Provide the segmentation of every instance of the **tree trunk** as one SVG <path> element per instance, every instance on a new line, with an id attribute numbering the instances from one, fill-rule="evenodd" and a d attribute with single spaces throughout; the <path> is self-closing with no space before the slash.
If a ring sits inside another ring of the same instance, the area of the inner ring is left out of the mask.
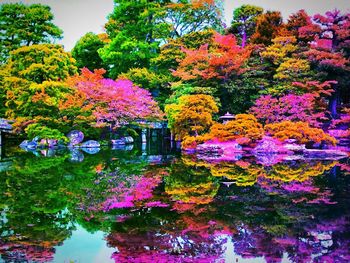
<path id="1" fill-rule="evenodd" d="M 242 38 L 242 42 L 241 47 L 244 48 L 246 44 L 247 39 L 247 35 L 245 30 L 243 30 Z"/>
<path id="2" fill-rule="evenodd" d="M 338 113 L 337 112 L 337 108 L 339 101 L 339 92 L 336 88 L 335 91 L 330 98 L 329 103 L 329 110 L 331 113 L 332 118 L 335 119 L 339 117 Z"/>

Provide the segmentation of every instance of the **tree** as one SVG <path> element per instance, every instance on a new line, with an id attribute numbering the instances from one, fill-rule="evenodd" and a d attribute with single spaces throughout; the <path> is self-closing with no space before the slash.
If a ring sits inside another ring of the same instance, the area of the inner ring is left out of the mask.
<path id="1" fill-rule="evenodd" d="M 277 11 L 267 11 L 267 12 L 261 15 L 257 18 L 255 31 L 251 38 L 251 42 L 257 44 L 262 44 L 267 45 L 271 44 L 271 40 L 279 35 L 279 31 L 281 30 L 283 25 L 281 13 Z"/>
<path id="2" fill-rule="evenodd" d="M 178 139 L 182 139 L 186 136 L 191 135 L 197 136 L 202 133 L 206 132 L 213 123 L 212 115 L 218 112 L 218 108 L 213 97 L 209 95 L 197 94 L 199 95 L 184 95 L 179 98 L 177 103 L 170 104 L 166 105 L 165 110 L 168 119 L 168 123 L 170 128 L 176 135 Z"/>
<path id="3" fill-rule="evenodd" d="M 215 33 L 213 37 L 213 43 L 210 48 L 207 44 L 200 46 L 198 50 L 193 50 L 182 48 L 186 55 L 185 58 L 181 61 L 177 70 L 173 72 L 173 75 L 180 78 L 185 81 L 216 80 L 220 80 L 227 81 L 231 75 L 241 74 L 242 70 L 242 66 L 249 56 L 249 51 L 241 48 L 237 45 L 235 37 L 232 35 L 220 35 L 219 33 Z"/>
<path id="4" fill-rule="evenodd" d="M 70 88 L 61 81 L 66 79 L 67 77 L 76 73 L 75 61 L 70 54 L 64 51 L 61 45 L 47 44 L 39 44 L 19 48 L 11 52 L 10 57 L 3 68 L 3 76 L 2 83 L 6 96 L 6 101 L 5 105 L 7 118 L 16 119 L 15 127 L 25 128 L 29 123 L 39 123 L 54 128 L 60 123 L 58 106 L 60 101 L 66 93 L 73 92 Z"/>
<path id="5" fill-rule="evenodd" d="M 162 116 L 157 104 L 152 98 L 150 93 L 146 90 L 140 88 L 127 79 L 119 79 L 115 81 L 111 79 L 106 79 L 102 76 L 106 71 L 102 69 L 92 72 L 85 68 L 83 68 L 80 76 L 74 76 L 67 82 L 85 96 L 86 100 L 86 104 L 91 104 L 93 107 L 93 113 L 97 120 L 97 125 L 105 126 L 109 124 L 112 128 L 117 128 L 121 126 L 140 119 L 149 119 L 151 120 L 160 119 Z"/>
<path id="6" fill-rule="evenodd" d="M 233 12 L 233 18 L 231 23 L 231 27 L 227 30 L 230 33 L 235 35 L 239 35 L 240 42 L 242 47 L 246 47 L 245 46 L 250 37 L 255 31 L 256 23 L 258 18 L 263 12 L 263 8 L 257 6 L 251 5 L 243 5 L 238 8 L 236 8 Z"/>
<path id="7" fill-rule="evenodd" d="M 165 5 L 167 1 L 158 0 L 154 1 L 147 0 L 141 1 L 115 0 L 115 6 L 113 12 L 109 15 L 109 19 L 105 27 L 111 42 L 98 51 L 99 54 L 107 68 L 109 77 L 116 78 L 121 73 L 127 72 L 131 68 L 149 68 L 151 59 L 157 56 L 159 49 L 159 40 L 163 39 L 167 36 L 168 28 L 163 22 L 157 23 L 156 19 L 161 11 L 161 7 Z"/>
<path id="8" fill-rule="evenodd" d="M 312 127 L 320 127 L 323 121 L 327 120 L 325 112 L 325 109 L 320 109 L 316 107 L 315 103 L 316 95 L 308 93 L 299 96 L 291 94 L 277 98 L 272 97 L 271 95 L 261 96 L 256 102 L 254 106 L 250 110 L 253 115 L 261 122 L 266 124 L 271 123 L 289 120 L 290 121 L 301 121 L 309 123 Z"/>
<path id="9" fill-rule="evenodd" d="M 310 62 L 306 59 L 302 58 L 301 51 L 301 47 L 298 46 L 296 37 L 292 36 L 281 36 L 273 39 L 272 44 L 265 49 L 265 51 L 261 52 L 261 57 L 271 64 L 270 70 L 273 75 L 272 87 L 269 87 L 261 92 L 262 94 L 281 95 L 285 95 L 294 91 L 293 82 L 298 81 L 312 81 L 316 76 L 316 72 L 311 70 Z"/>
<path id="10" fill-rule="evenodd" d="M 335 145 L 337 141 L 332 137 L 325 133 L 322 129 L 314 128 L 310 127 L 308 123 L 304 122 L 300 122 L 282 121 L 283 122 L 268 124 L 264 128 L 267 133 L 275 138 L 282 140 L 291 139 L 296 139 L 298 143 L 311 143 L 309 142 L 317 143 L 326 142 Z"/>
<path id="11" fill-rule="evenodd" d="M 75 58 L 78 68 L 81 68 L 85 67 L 92 71 L 95 69 L 104 68 L 103 62 L 98 53 L 98 50 L 103 47 L 106 43 L 102 40 L 100 36 L 93 33 L 89 32 L 79 39 L 72 50 L 72 54 L 73 58 Z"/>
<path id="12" fill-rule="evenodd" d="M 237 114 L 234 120 L 228 121 L 226 124 L 216 123 L 210 128 L 210 133 L 203 136 L 206 137 L 206 140 L 211 140 L 216 139 L 220 141 L 226 141 L 240 139 L 245 138 L 247 143 L 249 140 L 249 142 L 261 139 L 264 133 L 261 125 L 253 115 L 249 114 Z"/>
<path id="13" fill-rule="evenodd" d="M 305 26 L 311 24 L 311 20 L 309 16 L 305 10 L 302 9 L 300 10 L 294 14 L 290 15 L 290 17 L 289 17 L 286 25 L 286 29 L 295 37 L 298 39 L 298 44 L 301 44 L 301 41 L 305 40 L 304 45 L 307 44 L 307 39 L 305 39 L 299 38 L 299 30 L 300 28 Z"/>
<path id="14" fill-rule="evenodd" d="M 59 101 L 70 89 L 64 83 L 60 82 L 76 72 L 75 61 L 68 52 L 67 54 L 60 45 L 48 44 L 39 44 L 19 48 L 11 52 L 9 59 L 3 68 L 3 76 L 2 83 L 6 96 L 6 117 L 13 119 L 17 119 L 16 125 L 20 126 L 30 120 L 36 122 L 35 118 L 41 118 L 49 122 L 49 120 L 57 122 L 58 106 Z"/>
<path id="15" fill-rule="evenodd" d="M 222 31 L 222 8 L 219 3 L 221 1 L 211 0 L 184 0 L 182 1 L 177 1 L 169 4 L 165 6 L 164 11 L 165 14 L 162 19 L 165 23 L 169 25 L 170 29 L 170 37 L 173 38 L 183 37 L 185 35 L 190 33 L 203 31 L 207 29 L 213 29 L 217 31 Z"/>
<path id="16" fill-rule="evenodd" d="M 4 63 L 9 56 L 9 52 L 23 46 L 29 46 L 34 44 L 49 43 L 56 39 L 61 37 L 62 33 L 62 30 L 52 23 L 53 17 L 49 6 L 39 4 L 35 4 L 27 6 L 21 3 L 16 3 L 14 4 L 4 4 L 0 6 L 0 39 L 2 46 L 0 53 L 0 62 Z"/>
<path id="17" fill-rule="evenodd" d="M 350 82 L 348 78 L 350 61 L 349 57 L 350 44 L 349 46 L 350 36 L 350 13 L 341 14 L 339 10 L 326 12 L 325 16 L 319 14 L 315 15 L 309 24 L 303 27 L 299 28 L 299 36 L 305 38 L 311 39 L 310 46 L 312 48 L 304 53 L 312 63 L 316 70 L 323 72 L 326 76 L 322 80 L 336 80 L 338 84 L 334 84 L 333 89 L 335 91 L 330 99 L 329 108 L 333 117 L 338 118 L 337 107 L 341 99 L 346 103 L 350 101 L 349 92 L 349 84 Z"/>

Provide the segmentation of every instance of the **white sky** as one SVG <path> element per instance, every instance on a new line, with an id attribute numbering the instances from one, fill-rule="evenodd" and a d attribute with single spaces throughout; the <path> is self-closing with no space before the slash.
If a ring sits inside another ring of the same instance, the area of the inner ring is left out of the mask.
<path id="1" fill-rule="evenodd" d="M 107 20 L 107 15 L 113 11 L 113 0 L 0 0 L 0 4 L 20 2 L 27 4 L 38 3 L 49 5 L 55 17 L 54 23 L 64 31 L 64 38 L 58 42 L 62 43 L 67 51 L 72 49 L 78 39 L 88 32 L 100 33 L 103 32 L 103 26 Z M 305 9 L 310 15 L 318 13 L 324 14 L 326 10 L 332 10 L 336 8 L 346 12 L 350 12 L 350 0 L 224 0 L 224 4 L 226 24 L 229 25 L 232 18 L 232 13 L 233 9 L 238 7 L 243 4 L 250 4 L 260 6 L 267 10 L 272 10 L 281 11 L 285 20 L 289 15 L 301 9 Z"/>

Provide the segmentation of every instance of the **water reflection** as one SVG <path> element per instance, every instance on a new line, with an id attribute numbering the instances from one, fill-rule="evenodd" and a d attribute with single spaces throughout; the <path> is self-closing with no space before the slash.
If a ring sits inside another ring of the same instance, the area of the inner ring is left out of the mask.
<path id="1" fill-rule="evenodd" d="M 177 156 L 170 152 L 162 153 L 153 150 L 146 152 L 140 147 L 129 149 L 102 149 L 96 154 L 73 151 L 39 154 L 14 150 L 9 167 L 0 171 L 0 255 L 4 262 L 46 262 L 54 260 L 56 251 L 66 251 L 65 259 L 76 260 L 76 251 L 69 255 L 73 240 L 77 240 L 83 229 L 92 235 L 88 238 L 101 240 L 101 230 L 105 238 L 105 248 L 109 247 L 110 258 L 116 262 L 226 262 L 229 254 L 241 259 L 263 258 L 266 262 L 280 262 L 283 258 L 291 262 L 350 262 L 350 223 L 349 194 L 350 185 L 348 160 L 336 161 L 286 161 L 282 158 L 276 162 L 263 163 L 259 160 L 246 157 L 229 160 L 205 159 L 190 155 Z M 80 254 L 91 253 L 87 248 L 81 248 Z"/>

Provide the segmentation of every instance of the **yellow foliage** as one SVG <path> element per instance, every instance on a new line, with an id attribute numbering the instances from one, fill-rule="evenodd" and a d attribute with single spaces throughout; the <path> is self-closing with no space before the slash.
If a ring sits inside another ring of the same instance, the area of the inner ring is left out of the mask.
<path id="1" fill-rule="evenodd" d="M 330 143 L 335 145 L 337 141 L 334 137 L 328 135 L 321 129 L 315 128 L 311 128 L 308 123 L 302 122 L 298 122 L 284 121 L 282 122 L 269 124 L 265 126 L 265 131 L 273 137 L 280 140 L 292 139 L 296 139 L 298 143 L 307 143 L 312 142 L 319 143 L 323 142 Z"/>

